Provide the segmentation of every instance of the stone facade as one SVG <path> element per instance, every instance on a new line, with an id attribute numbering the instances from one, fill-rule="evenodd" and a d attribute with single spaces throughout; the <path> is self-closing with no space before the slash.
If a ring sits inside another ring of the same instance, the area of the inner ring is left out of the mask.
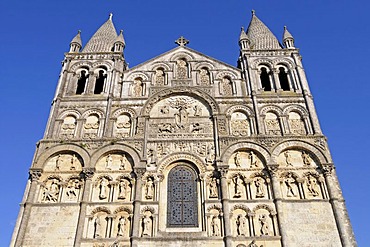
<path id="1" fill-rule="evenodd" d="M 125 43 L 122 32 L 117 36 L 111 17 L 98 30 L 82 50 L 80 33 L 71 41 L 70 51 L 66 53 L 44 138 L 38 143 L 18 221 L 14 231 L 11 246 L 24 247 L 57 246 L 106 247 L 121 246 L 225 246 L 229 247 L 330 246 L 357 246 L 352 231 L 325 137 L 321 132 L 299 51 L 294 46 L 294 38 L 285 27 L 282 47 L 271 31 L 253 14 L 247 31 L 242 30 L 239 41 L 240 55 L 237 68 L 204 55 L 187 47 L 188 41 L 182 37 L 177 40 L 178 47 L 139 65 L 129 69 L 123 54 Z"/>

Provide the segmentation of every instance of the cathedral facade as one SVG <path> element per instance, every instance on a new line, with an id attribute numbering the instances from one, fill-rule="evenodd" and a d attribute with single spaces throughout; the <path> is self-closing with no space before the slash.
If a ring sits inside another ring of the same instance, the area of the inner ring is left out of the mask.
<path id="1" fill-rule="evenodd" d="M 236 68 L 189 48 L 187 39 L 180 37 L 176 42 L 178 47 L 129 69 L 124 56 L 125 42 L 122 31 L 117 35 L 111 16 L 96 32 L 83 48 L 80 32 L 73 39 L 65 56 L 44 138 L 38 143 L 30 173 L 29 179 L 11 244 L 17 247 L 66 246 L 96 247 L 151 246 L 217 246 L 221 247 L 356 246 L 355 240 L 326 140 L 321 130 L 299 52 L 295 47 L 293 36 L 284 28 L 282 46 L 270 30 L 253 12 L 249 27 L 241 32 L 239 42 L 240 54 Z"/>

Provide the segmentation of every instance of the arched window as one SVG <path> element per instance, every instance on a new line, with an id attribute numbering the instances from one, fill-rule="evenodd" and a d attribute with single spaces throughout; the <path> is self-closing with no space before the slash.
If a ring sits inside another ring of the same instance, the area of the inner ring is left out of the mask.
<path id="1" fill-rule="evenodd" d="M 167 223 L 168 227 L 198 227 L 198 215 L 197 192 L 197 184 L 196 180 L 197 178 L 196 174 L 194 170 L 188 166 L 184 165 L 179 165 L 172 169 L 169 174 L 168 178 L 167 219 Z"/>
<path id="2" fill-rule="evenodd" d="M 288 76 L 287 72 L 286 72 L 284 67 L 280 67 L 279 69 L 279 73 L 278 75 L 280 83 L 281 89 L 285 91 L 289 91 L 290 89 L 288 78 Z"/>
<path id="3" fill-rule="evenodd" d="M 265 91 L 271 91 L 271 86 L 270 77 L 268 72 L 266 68 L 264 67 L 261 68 L 260 78 L 262 87 L 264 90 Z"/>
<path id="4" fill-rule="evenodd" d="M 99 70 L 95 85 L 94 94 L 101 94 L 103 92 L 104 84 L 106 76 L 104 73 L 104 70 Z"/>
<path id="5" fill-rule="evenodd" d="M 88 71 L 82 70 L 79 76 L 79 78 L 77 84 L 76 94 L 83 94 L 85 91 L 87 81 L 88 77 L 87 73 L 86 72 Z"/>

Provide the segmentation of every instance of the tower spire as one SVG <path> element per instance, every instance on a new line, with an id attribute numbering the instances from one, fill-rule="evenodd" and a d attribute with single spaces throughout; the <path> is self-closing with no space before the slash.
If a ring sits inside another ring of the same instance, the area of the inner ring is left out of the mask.
<path id="1" fill-rule="evenodd" d="M 285 47 L 289 49 L 293 49 L 295 48 L 294 45 L 294 39 L 291 33 L 288 31 L 287 26 L 284 26 L 283 41 Z"/>
<path id="2" fill-rule="evenodd" d="M 69 52 L 79 52 L 82 46 L 81 36 L 81 32 L 79 29 L 78 32 L 76 35 L 72 40 L 70 44 L 70 48 Z"/>

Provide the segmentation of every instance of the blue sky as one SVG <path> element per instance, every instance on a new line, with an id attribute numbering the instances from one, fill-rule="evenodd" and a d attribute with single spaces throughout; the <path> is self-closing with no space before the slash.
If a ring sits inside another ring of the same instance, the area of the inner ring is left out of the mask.
<path id="1" fill-rule="evenodd" d="M 8 246 L 18 213 L 32 160 L 36 142 L 42 138 L 59 74 L 64 52 L 68 51 L 69 43 L 78 30 L 82 30 L 82 38 L 84 45 L 101 24 L 106 21 L 110 12 L 114 14 L 113 18 L 117 31 L 123 28 L 127 46 L 124 54 L 131 68 L 136 65 L 175 47 L 174 40 L 182 35 L 191 41 L 188 47 L 235 66 L 238 55 L 238 38 L 241 26 L 247 26 L 251 17 L 250 10 L 255 9 L 258 16 L 281 41 L 284 24 L 294 36 L 296 46 L 300 48 L 305 68 L 314 98 L 323 132 L 327 137 L 359 246 L 370 246 L 370 217 L 368 213 L 370 199 L 369 180 L 370 168 L 367 156 L 370 144 L 369 111 L 370 82 L 369 78 L 370 28 L 369 2 L 364 0 L 357 1 L 331 0 L 326 1 L 260 0 L 220 0 L 184 1 L 156 0 L 58 1 L 37 0 L 33 1 L 4 1 L 0 2 L 1 39 L 0 81 L 1 147 L 1 163 L 0 186 L 2 194 L 0 208 L 2 215 L 0 223 L 0 246 Z"/>

